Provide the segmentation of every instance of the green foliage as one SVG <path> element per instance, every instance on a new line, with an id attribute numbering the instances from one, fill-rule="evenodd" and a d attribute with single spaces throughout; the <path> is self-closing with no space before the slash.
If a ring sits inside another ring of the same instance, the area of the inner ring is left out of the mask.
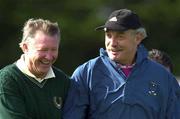
<path id="1" fill-rule="evenodd" d="M 25 21 L 30 18 L 42 18 L 51 20 L 58 23 L 61 29 L 61 40 L 62 38 L 60 49 L 59 58 L 55 65 L 59 67 L 63 70 L 70 75 L 78 65 L 83 63 L 89 59 L 94 57 L 98 55 L 100 47 L 104 47 L 104 33 L 94 31 L 95 27 L 103 24 L 111 12 L 116 9 L 124 8 L 128 8 L 134 10 L 141 18 L 148 33 L 149 38 L 146 42 L 147 49 L 155 48 L 163 50 L 169 54 L 172 58 L 175 65 L 175 74 L 180 76 L 180 65 L 178 62 L 180 58 L 178 45 L 180 41 L 180 21 L 179 23 L 180 15 L 180 1 L 176 0 L 111 0 L 46 0 L 0 0 L 0 24 L 1 28 L 0 30 L 1 36 L 0 51 L 1 55 L 0 59 L 1 63 L 1 67 L 13 62 L 19 58 L 22 53 L 18 45 L 21 39 L 22 35 L 21 29 L 22 29 Z"/>

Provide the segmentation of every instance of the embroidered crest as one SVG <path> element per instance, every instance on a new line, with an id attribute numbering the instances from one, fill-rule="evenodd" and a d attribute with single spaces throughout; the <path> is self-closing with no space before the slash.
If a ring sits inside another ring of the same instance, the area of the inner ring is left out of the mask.
<path id="1" fill-rule="evenodd" d="M 57 107 L 55 108 L 61 109 L 62 105 L 62 101 L 63 102 L 61 97 L 55 97 L 57 96 L 53 97 L 53 101 L 55 106 Z"/>
<path id="2" fill-rule="evenodd" d="M 148 93 L 153 96 L 157 96 L 157 90 L 158 84 L 153 81 L 151 81 L 149 85 L 149 89 Z"/>

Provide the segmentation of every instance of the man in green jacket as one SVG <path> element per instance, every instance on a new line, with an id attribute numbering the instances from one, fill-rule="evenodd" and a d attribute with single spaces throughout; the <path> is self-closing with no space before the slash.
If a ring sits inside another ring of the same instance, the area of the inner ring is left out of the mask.
<path id="1" fill-rule="evenodd" d="M 63 104 L 69 84 L 69 77 L 59 69 L 53 66 L 53 64 L 56 60 L 58 56 L 58 52 L 60 40 L 60 31 L 57 23 L 54 23 L 48 20 L 38 19 L 29 19 L 25 24 L 23 30 L 23 35 L 21 43 L 19 45 L 23 52 L 19 60 L 14 63 L 7 66 L 0 70 L 0 119 L 61 119 L 62 112 L 62 108 Z"/>

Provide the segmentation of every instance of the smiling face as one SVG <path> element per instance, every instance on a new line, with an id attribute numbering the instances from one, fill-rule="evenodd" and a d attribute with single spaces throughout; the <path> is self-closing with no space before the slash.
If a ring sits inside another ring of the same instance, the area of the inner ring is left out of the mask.
<path id="1" fill-rule="evenodd" d="M 105 34 L 105 42 L 106 50 L 110 59 L 118 63 L 125 65 L 129 65 L 133 63 L 137 49 L 138 44 L 140 44 L 141 40 L 142 40 L 138 33 L 137 33 L 133 30 L 128 30 L 123 32 L 111 31 L 106 31 Z"/>
<path id="2" fill-rule="evenodd" d="M 36 77 L 41 78 L 45 77 L 53 63 L 55 62 L 58 56 L 59 41 L 59 37 L 57 35 L 51 36 L 44 33 L 40 31 L 37 31 L 34 37 L 32 38 L 29 37 L 29 40 L 23 44 L 22 49 L 25 55 L 25 62 L 27 65 L 30 72 L 36 76 Z"/>

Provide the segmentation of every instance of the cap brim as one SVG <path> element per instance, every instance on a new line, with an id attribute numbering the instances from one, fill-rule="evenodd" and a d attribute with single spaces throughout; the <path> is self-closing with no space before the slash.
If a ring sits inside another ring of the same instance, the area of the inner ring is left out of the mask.
<path id="1" fill-rule="evenodd" d="M 100 30 L 104 30 L 105 26 L 104 25 L 102 26 L 96 27 L 95 30 L 96 31 Z"/>
<path id="2" fill-rule="evenodd" d="M 111 24 L 111 26 L 109 26 L 103 25 L 95 28 L 96 31 L 101 30 L 108 31 L 106 30 L 119 31 L 125 31 L 129 29 L 125 27 L 119 25 L 119 26 L 115 24 Z"/>

